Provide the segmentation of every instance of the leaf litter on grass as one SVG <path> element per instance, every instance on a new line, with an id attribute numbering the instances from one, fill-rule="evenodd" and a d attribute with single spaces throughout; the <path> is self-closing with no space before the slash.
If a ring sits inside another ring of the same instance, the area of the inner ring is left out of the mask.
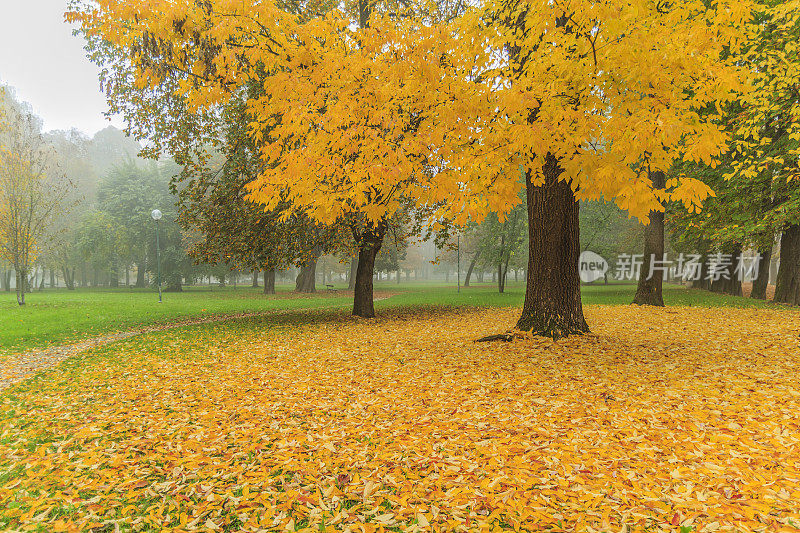
<path id="1" fill-rule="evenodd" d="M 263 531 L 267 530 L 440 531 L 548 530 L 555 531 L 795 531 L 800 521 L 800 338 L 800 313 L 788 310 L 662 308 L 591 307 L 586 311 L 594 334 L 561 340 L 523 339 L 508 343 L 473 343 L 475 338 L 513 325 L 518 309 L 391 315 L 375 320 L 337 319 L 309 326 L 229 335 L 218 325 L 204 337 L 191 331 L 154 334 L 84 355 L 0 395 L 0 525 L 3 529 L 86 530 Z"/>

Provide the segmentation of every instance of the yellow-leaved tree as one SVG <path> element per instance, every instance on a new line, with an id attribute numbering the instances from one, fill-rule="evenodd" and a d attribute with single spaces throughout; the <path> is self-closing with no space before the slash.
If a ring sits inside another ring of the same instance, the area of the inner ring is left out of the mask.
<path id="1" fill-rule="evenodd" d="M 249 100 L 250 129 L 266 168 L 249 186 L 251 199 L 271 208 L 284 200 L 323 223 L 358 216 L 365 224 L 357 238 L 363 255 L 375 257 L 388 217 L 407 203 L 433 210 L 436 216 L 462 223 L 480 219 L 489 212 L 507 213 L 519 199 L 520 186 L 526 188 L 530 241 L 528 287 L 518 328 L 553 337 L 588 331 L 581 307 L 578 271 L 578 198 L 606 198 L 642 218 L 672 200 L 696 210 L 711 191 L 701 182 L 686 176 L 654 189 L 649 172 L 667 169 L 676 158 L 710 161 L 727 142 L 712 115 L 696 111 L 727 100 L 742 84 L 742 74 L 724 59 L 729 48 L 742 46 L 742 28 L 750 18 L 747 2 L 666 2 L 646 0 L 488 1 L 465 9 L 446 10 L 433 3 L 372 3 L 362 0 L 308 19 L 287 12 L 282 6 L 266 0 L 153 0 L 143 1 L 98 0 L 70 12 L 90 38 L 103 38 L 130 67 L 129 81 L 156 93 L 168 79 L 173 95 L 195 110 L 214 109 L 247 83 L 259 84 L 259 94 Z M 369 275 L 369 307 L 354 305 L 354 314 L 371 316 L 371 262 L 359 260 L 359 279 Z"/>

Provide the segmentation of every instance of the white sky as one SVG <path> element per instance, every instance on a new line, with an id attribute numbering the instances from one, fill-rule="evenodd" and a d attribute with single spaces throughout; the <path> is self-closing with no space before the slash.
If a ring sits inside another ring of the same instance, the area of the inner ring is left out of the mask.
<path id="1" fill-rule="evenodd" d="M 44 130 L 77 128 L 90 136 L 111 124 L 121 128 L 123 122 L 117 118 L 110 122 L 102 115 L 107 108 L 104 96 L 100 91 L 98 77 L 98 68 L 86 58 L 83 48 L 83 39 L 72 35 L 72 27 L 62 20 L 69 0 L 0 0 L 0 82 L 15 87 L 18 99 L 31 103 L 34 112 L 44 120 Z"/>

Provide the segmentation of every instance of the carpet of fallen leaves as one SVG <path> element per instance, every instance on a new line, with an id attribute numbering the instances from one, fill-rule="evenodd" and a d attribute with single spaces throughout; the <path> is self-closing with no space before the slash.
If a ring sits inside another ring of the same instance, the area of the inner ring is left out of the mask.
<path id="1" fill-rule="evenodd" d="M 358 321 L 338 316 L 290 329 L 253 328 L 251 334 L 226 334 L 223 325 L 204 337 L 193 330 L 153 334 L 83 354 L 0 395 L 0 529 L 28 530 L 230 530 L 474 531 L 513 530 L 598 531 L 797 531 L 800 517 L 800 312 L 787 310 L 609 307 L 590 307 L 586 313 L 594 334 L 562 340 L 520 339 L 510 343 L 473 343 L 475 337 L 506 329 L 518 310 L 477 310 L 438 314 L 396 314 L 372 321 Z"/>

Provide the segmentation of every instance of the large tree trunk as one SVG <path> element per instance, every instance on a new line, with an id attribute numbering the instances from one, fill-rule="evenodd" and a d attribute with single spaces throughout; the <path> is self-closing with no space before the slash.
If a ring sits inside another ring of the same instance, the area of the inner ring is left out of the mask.
<path id="1" fill-rule="evenodd" d="M 372 227 L 364 230 L 360 237 L 358 263 L 355 280 L 354 292 L 353 315 L 366 318 L 375 317 L 373 295 L 373 280 L 375 259 L 382 245 L 386 229 L 386 221 L 381 221 L 377 227 Z"/>
<path id="2" fill-rule="evenodd" d="M 562 171 L 555 157 L 548 154 L 544 169 L 544 183 L 540 186 L 533 186 L 531 171 L 526 173 L 526 190 L 529 231 L 529 264 L 525 298 L 521 316 L 517 323 L 518 329 L 555 339 L 589 331 L 582 309 L 578 266 L 579 248 L 579 205 L 569 183 L 557 179 Z"/>
<path id="3" fill-rule="evenodd" d="M 640 305 L 664 306 L 662 293 L 663 279 L 663 272 L 659 267 L 663 265 L 664 255 L 664 211 L 650 211 L 649 216 L 649 223 L 644 230 L 644 249 L 643 262 L 640 270 L 637 290 L 632 303 Z M 665 186 L 665 173 L 660 171 L 649 172 L 653 189 L 662 190 Z"/>
<path id="4" fill-rule="evenodd" d="M 318 257 L 318 253 L 312 251 L 312 256 L 302 266 L 296 280 L 296 285 L 295 292 L 308 293 L 314 293 L 316 284 L 316 269 Z"/>
<path id="5" fill-rule="evenodd" d="M 475 266 L 480 255 L 480 251 L 477 251 L 473 257 L 469 265 L 465 276 L 464 287 L 469 287 L 472 274 Z"/>
<path id="6" fill-rule="evenodd" d="M 275 279 L 276 273 L 274 268 L 268 269 L 263 269 L 263 294 L 276 294 L 275 285 Z"/>
<path id="7" fill-rule="evenodd" d="M 254 288 L 258 288 L 259 286 L 258 279 L 259 271 L 255 269 L 252 273 L 252 287 Z"/>
<path id="8" fill-rule="evenodd" d="M 793 224 L 784 230 L 781 237 L 780 250 L 780 262 L 776 284 L 774 302 L 785 303 L 792 305 L 800 305 L 800 224 Z"/>
<path id="9" fill-rule="evenodd" d="M 750 298 L 765 300 L 766 299 L 769 277 L 770 264 L 772 252 L 772 246 L 769 246 L 759 251 L 758 268 L 757 278 L 752 281 L 752 289 L 750 294 Z"/>

